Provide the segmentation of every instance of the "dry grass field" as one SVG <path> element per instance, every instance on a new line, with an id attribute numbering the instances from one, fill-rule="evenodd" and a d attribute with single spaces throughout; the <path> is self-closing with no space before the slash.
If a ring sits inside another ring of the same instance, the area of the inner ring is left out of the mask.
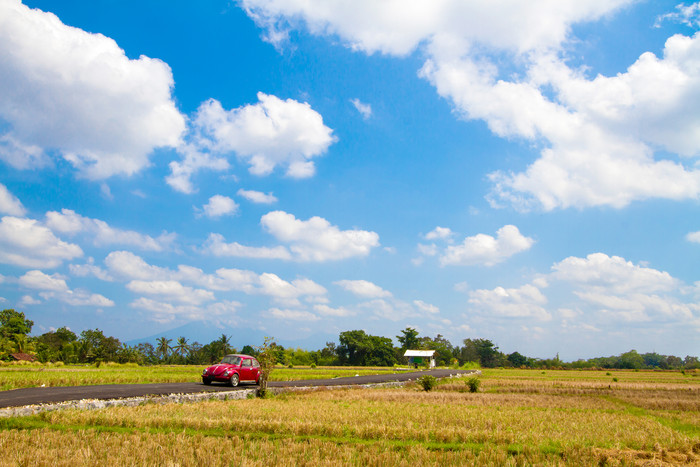
<path id="1" fill-rule="evenodd" d="M 465 378 L 446 379 L 431 392 L 421 391 L 417 385 L 388 389 L 352 389 L 307 391 L 281 394 L 273 398 L 163 405 L 147 403 L 139 407 L 118 407 L 93 411 L 68 410 L 0 420 L 0 465 L 92 465 L 106 463 L 126 465 L 471 465 L 700 465 L 700 373 L 661 372 L 498 370 L 485 370 L 479 393 L 469 393 Z"/>

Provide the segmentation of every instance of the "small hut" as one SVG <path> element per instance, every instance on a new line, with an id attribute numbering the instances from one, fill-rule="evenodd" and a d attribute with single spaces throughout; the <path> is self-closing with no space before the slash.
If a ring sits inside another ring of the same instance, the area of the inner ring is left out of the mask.
<path id="1" fill-rule="evenodd" d="M 14 353 L 9 355 L 15 361 L 23 361 L 34 362 L 36 359 L 36 357 L 32 355 L 25 353 Z"/>
<path id="2" fill-rule="evenodd" d="M 424 366 L 427 362 L 430 369 L 436 367 L 434 355 L 436 350 L 406 350 L 404 357 L 407 357 L 409 366 L 413 366 L 414 368 L 418 368 L 420 366 Z"/>

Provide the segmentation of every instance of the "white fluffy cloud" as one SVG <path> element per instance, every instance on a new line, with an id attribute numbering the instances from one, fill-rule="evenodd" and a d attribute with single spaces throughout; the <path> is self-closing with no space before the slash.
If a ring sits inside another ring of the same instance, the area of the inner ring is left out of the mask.
<path id="1" fill-rule="evenodd" d="M 266 194 L 258 191 L 250 190 L 239 189 L 237 194 L 252 202 L 262 204 L 272 204 L 278 201 L 278 199 L 271 192 Z"/>
<path id="2" fill-rule="evenodd" d="M 509 288 L 497 287 L 492 290 L 477 290 L 470 292 L 469 304 L 475 309 L 492 316 L 497 316 L 511 318 L 531 318 L 543 321 L 547 321 L 551 320 L 551 314 L 543 307 L 549 302 L 539 289 L 533 285 L 528 284 L 518 288 Z"/>
<path id="3" fill-rule="evenodd" d="M 359 297 L 370 298 L 376 298 L 391 297 L 392 294 L 373 283 L 365 280 L 340 280 L 333 283 L 352 293 Z"/>
<path id="4" fill-rule="evenodd" d="M 367 256 L 373 247 L 379 246 L 379 235 L 373 232 L 354 229 L 341 231 L 337 226 L 332 225 L 325 219 L 315 216 L 306 221 L 296 219 L 294 215 L 281 211 L 273 211 L 261 217 L 261 224 L 263 228 L 283 243 L 289 244 L 289 249 L 298 261 L 323 261 L 344 259 L 359 256 Z"/>
<path id="5" fill-rule="evenodd" d="M 543 146 L 541 157 L 521 173 L 493 172 L 494 189 L 489 199 L 496 205 L 505 202 L 524 209 L 535 207 L 546 209 L 607 205 L 618 207 L 647 198 L 696 199 L 700 196 L 700 171 L 685 162 L 665 157 L 664 150 L 686 157 L 700 156 L 700 108 L 693 104 L 700 100 L 700 33 L 692 37 L 677 35 L 668 39 L 662 58 L 646 52 L 627 70 L 612 77 L 587 78 L 585 65 L 579 70 L 567 66 L 567 47 L 578 40 L 570 35 L 574 24 L 595 21 L 628 5 L 633 0 L 579 2 L 554 0 L 531 2 L 465 2 L 458 0 L 431 2 L 411 0 L 340 2 L 289 0 L 241 0 L 241 5 L 260 26 L 269 29 L 268 38 L 285 39 L 285 28 L 304 27 L 317 35 L 337 35 L 354 50 L 403 56 L 419 49 L 427 59 L 419 74 L 434 85 L 440 95 L 450 100 L 464 118 L 484 120 L 497 136 L 524 138 Z M 695 7 L 680 9 L 674 18 L 688 22 L 697 16 Z"/>
<path id="6" fill-rule="evenodd" d="M 379 236 L 374 232 L 355 229 L 342 231 L 336 226 L 332 225 L 325 219 L 315 216 L 306 221 L 296 219 L 294 215 L 281 211 L 273 211 L 261 217 L 261 227 L 285 245 L 273 247 L 255 247 L 242 245 L 237 242 L 227 243 L 221 234 L 211 234 L 203 246 L 203 250 L 217 256 L 225 256 L 293 260 L 305 262 L 321 262 L 368 255 L 372 248 L 379 245 Z"/>
<path id="7" fill-rule="evenodd" d="M 126 287 L 131 291 L 138 294 L 156 296 L 168 301 L 175 301 L 181 303 L 193 305 L 200 305 L 205 302 L 215 300 L 214 294 L 210 291 L 183 286 L 180 282 L 171 280 L 149 281 L 134 280 L 128 283 Z"/>
<path id="8" fill-rule="evenodd" d="M 202 207 L 201 212 L 206 216 L 210 218 L 216 218 L 228 215 L 232 215 L 236 213 L 239 207 L 235 201 L 229 197 L 221 195 L 213 195 L 209 200 L 207 204 Z"/>
<path id="9" fill-rule="evenodd" d="M 449 239 L 454 233 L 448 228 L 438 226 L 430 232 L 425 235 L 425 240 L 439 240 L 437 239 L 444 240 Z"/>
<path id="10" fill-rule="evenodd" d="M 606 255 L 602 253 L 595 253 L 584 258 L 570 257 L 552 266 L 551 279 L 564 281 L 570 285 L 575 296 L 598 312 L 602 317 L 615 321 L 638 322 L 683 320 L 690 323 L 700 315 L 700 306 L 682 300 L 683 292 L 682 283 L 666 272 L 634 264 L 620 257 Z"/>
<path id="11" fill-rule="evenodd" d="M 25 216 L 26 210 L 18 198 L 17 198 L 7 189 L 5 185 L 0 184 L 0 213 L 9 215 L 14 216 Z"/>
<path id="12" fill-rule="evenodd" d="M 321 156 L 336 139 L 330 128 L 324 125 L 322 116 L 307 103 L 301 103 L 292 99 L 283 100 L 273 95 L 258 93 L 259 102 L 226 111 L 216 99 L 210 99 L 200 106 L 192 122 L 191 142 L 183 146 L 184 161 L 170 163 L 171 174 L 166 181 L 175 189 L 185 192 L 194 191 L 189 177 L 202 168 L 222 170 L 229 166 L 224 156 L 233 153 L 248 165 L 251 173 L 262 176 L 270 174 L 276 167 L 283 167 L 287 176 L 294 178 L 305 178 L 313 176 L 315 172 L 314 158 Z"/>
<path id="13" fill-rule="evenodd" d="M 589 254 L 586 258 L 570 257 L 553 265 L 551 277 L 557 280 L 562 280 L 590 290 L 606 290 L 617 294 L 636 293 L 667 292 L 678 288 L 679 282 L 668 273 L 650 268 L 637 265 L 618 256 L 611 256 L 601 253 Z"/>
<path id="14" fill-rule="evenodd" d="M 184 118 L 177 109 L 171 95 L 173 80 L 170 68 L 162 61 L 143 56 L 131 61 L 112 39 L 65 25 L 55 15 L 26 7 L 17 0 L 0 1 L 0 89 L 0 120 L 8 124 L 0 146 L 0 158 L 18 168 L 27 168 L 46 163 L 39 150 L 56 150 L 85 176 L 96 179 L 122 174 L 131 175 L 149 165 L 149 154 L 158 146 L 177 146 L 185 126 Z"/>
<path id="15" fill-rule="evenodd" d="M 53 268 L 59 266 L 64 261 L 73 259 L 83 255 L 82 249 L 77 245 L 65 242 L 54 235 L 52 231 L 35 220 L 30 219 L 7 216 L 0 219 L 0 263 L 11 264 L 26 267 L 36 267 Z"/>
<path id="16" fill-rule="evenodd" d="M 64 291 L 68 290 L 68 286 L 64 277 L 58 274 L 48 275 L 38 270 L 31 270 L 20 277 L 18 281 L 21 286 L 32 289 L 36 289 L 48 291 Z"/>
<path id="17" fill-rule="evenodd" d="M 465 238 L 462 244 L 447 247 L 441 256 L 440 261 L 442 265 L 473 265 L 480 264 L 491 266 L 500 262 L 520 252 L 527 250 L 534 244 L 534 240 L 521 234 L 517 227 L 510 225 L 506 225 L 498 230 L 495 237 L 483 234 Z"/>
<path id="18" fill-rule="evenodd" d="M 169 323 L 178 318 L 189 320 L 209 320 L 217 318 L 229 318 L 234 315 L 243 304 L 235 301 L 222 301 L 210 304 L 204 307 L 185 304 L 183 305 L 177 305 L 148 298 L 142 297 L 130 303 L 130 307 L 144 310 L 150 313 L 149 319 L 161 323 Z"/>
<path id="19" fill-rule="evenodd" d="M 279 246 L 270 248 L 266 247 L 254 247 L 242 245 L 236 242 L 226 243 L 225 238 L 219 234 L 210 234 L 202 249 L 216 256 L 228 256 L 254 258 L 269 259 L 277 259 L 289 260 L 293 257 L 285 246 Z"/>
<path id="20" fill-rule="evenodd" d="M 175 234 L 165 232 L 156 238 L 133 231 L 117 229 L 112 227 L 102 220 L 85 217 L 69 209 L 64 209 L 60 212 L 51 211 L 46 213 L 46 225 L 55 232 L 69 235 L 82 234 L 93 235 L 95 245 L 101 246 L 114 244 L 129 245 L 145 250 L 156 251 L 162 251 L 170 247 L 175 239 Z"/>
<path id="21" fill-rule="evenodd" d="M 200 302 L 214 297 L 207 291 L 239 291 L 253 295 L 264 295 L 280 301 L 294 302 L 303 297 L 321 297 L 327 293 L 325 288 L 309 279 L 297 278 L 289 282 L 272 273 L 259 274 L 245 270 L 220 268 L 213 274 L 207 274 L 200 269 L 180 264 L 176 270 L 151 265 L 138 256 L 126 251 L 117 251 L 109 254 L 105 261 L 111 275 L 118 278 L 131 281 L 127 287 L 134 292 L 153 295 L 170 296 L 172 300 L 186 302 L 186 294 L 192 294 L 191 299 Z M 190 283 L 207 290 L 198 291 L 182 285 L 182 283 Z"/>
<path id="22" fill-rule="evenodd" d="M 17 280 L 21 286 L 32 289 L 41 290 L 39 294 L 44 300 L 57 300 L 68 304 L 72 306 L 82 306 L 111 307 L 115 305 L 113 301 L 99 294 L 94 294 L 84 290 L 71 290 L 68 286 L 64 277 L 58 274 L 48 275 L 38 270 L 30 270 Z M 28 304 L 36 304 L 37 302 L 30 297 L 23 301 Z"/>
<path id="23" fill-rule="evenodd" d="M 700 231 L 696 231 L 698 232 L 692 232 L 687 234 L 686 236 L 686 240 L 692 242 L 696 243 L 700 243 Z"/>

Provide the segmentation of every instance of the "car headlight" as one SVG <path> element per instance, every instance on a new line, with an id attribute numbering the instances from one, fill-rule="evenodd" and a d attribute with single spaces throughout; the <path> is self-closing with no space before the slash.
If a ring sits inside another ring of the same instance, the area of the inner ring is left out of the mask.
<path id="1" fill-rule="evenodd" d="M 230 370 L 225 370 L 224 374 L 222 375 L 224 376 L 228 376 L 230 372 Z"/>
<path id="2" fill-rule="evenodd" d="M 204 375 L 208 374 L 207 373 L 207 369 L 204 369 L 202 373 Z"/>

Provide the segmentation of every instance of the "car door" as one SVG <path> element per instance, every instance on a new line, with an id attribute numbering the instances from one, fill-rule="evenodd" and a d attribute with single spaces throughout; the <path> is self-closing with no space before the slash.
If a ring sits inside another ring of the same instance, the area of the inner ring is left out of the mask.
<path id="1" fill-rule="evenodd" d="M 250 358 L 242 359 L 240 370 L 240 381 L 255 381 L 256 379 L 253 374 L 252 365 L 252 361 Z"/>

